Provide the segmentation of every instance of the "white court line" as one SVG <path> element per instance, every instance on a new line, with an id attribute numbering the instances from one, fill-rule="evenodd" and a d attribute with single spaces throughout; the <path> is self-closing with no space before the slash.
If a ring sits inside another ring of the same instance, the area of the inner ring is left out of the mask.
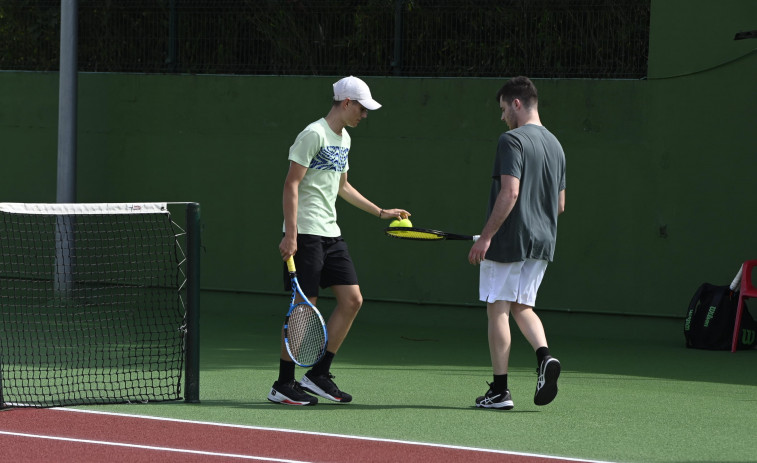
<path id="1" fill-rule="evenodd" d="M 7 435 L 21 437 L 78 443 L 102 445 L 116 447 L 121 447 L 145 450 L 191 454 L 208 456 L 232 458 L 281 463 L 307 463 L 307 461 L 282 459 L 250 455 L 246 455 L 182 449 L 167 447 L 153 446 L 93 440 L 43 435 L 12 432 L 4 431 L 0 431 L 0 435 Z"/>
<path id="2" fill-rule="evenodd" d="M 581 463 L 614 463 L 609 461 L 584 459 L 569 457 L 510 451 L 470 447 L 443 444 L 427 443 L 421 442 L 359 436 L 308 431 L 234 424 L 198 421 L 181 419 L 108 412 L 103 411 L 68 408 L 49 408 L 53 410 L 94 414 L 173 422 L 222 427 L 290 433 L 329 437 L 402 444 L 403 444 L 479 452 L 531 457 L 546 459 L 563 460 Z"/>

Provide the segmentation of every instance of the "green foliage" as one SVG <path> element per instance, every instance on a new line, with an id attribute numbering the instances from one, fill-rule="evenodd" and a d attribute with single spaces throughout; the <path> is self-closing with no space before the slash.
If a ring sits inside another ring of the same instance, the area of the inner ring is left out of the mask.
<path id="1" fill-rule="evenodd" d="M 80 0 L 79 5 L 79 69 L 83 71 L 211 73 L 297 75 L 335 75 L 340 74 L 430 76 L 499 76 L 525 74 L 535 77 L 639 78 L 646 76 L 650 0 L 447 0 L 443 1 L 401 0 L 334 1 L 330 0 L 152 0 Z M 48 70 L 57 68 L 61 2 L 46 0 L 5 0 L 0 7 L 0 69 Z"/>
<path id="2" fill-rule="evenodd" d="M 24 69 L 45 70 L 58 69 L 58 49 L 50 47 L 50 44 L 57 44 L 59 39 L 60 11 L 40 2 L 31 0 L 10 0 L 0 3 L 0 69 Z"/>

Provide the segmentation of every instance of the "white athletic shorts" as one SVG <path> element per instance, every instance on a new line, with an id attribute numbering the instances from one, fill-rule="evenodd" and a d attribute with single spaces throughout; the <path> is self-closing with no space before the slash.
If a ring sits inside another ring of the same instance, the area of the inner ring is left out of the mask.
<path id="1" fill-rule="evenodd" d="M 549 261 L 543 260 L 528 259 L 521 262 L 503 263 L 485 260 L 480 265 L 479 299 L 485 302 L 494 302 L 499 300 L 515 302 L 529 306 L 534 308 L 538 289 L 542 281 Z"/>

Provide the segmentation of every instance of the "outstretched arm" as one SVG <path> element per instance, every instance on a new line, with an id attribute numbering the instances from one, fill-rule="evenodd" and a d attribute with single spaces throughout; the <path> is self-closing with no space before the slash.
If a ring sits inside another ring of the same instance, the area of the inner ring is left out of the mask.
<path id="1" fill-rule="evenodd" d="M 339 195 L 350 204 L 377 217 L 384 219 L 393 219 L 398 218 L 405 219 L 411 215 L 407 210 L 397 208 L 389 209 L 384 209 L 376 205 L 365 197 L 347 181 L 347 173 L 343 173 L 340 182 Z"/>

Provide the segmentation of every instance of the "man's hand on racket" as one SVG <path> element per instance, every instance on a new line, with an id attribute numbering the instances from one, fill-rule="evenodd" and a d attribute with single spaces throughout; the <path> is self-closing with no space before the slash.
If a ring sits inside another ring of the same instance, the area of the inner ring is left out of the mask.
<path id="1" fill-rule="evenodd" d="M 468 261 L 473 265 L 477 265 L 481 263 L 485 258 L 486 252 L 487 252 L 491 242 L 491 238 L 485 238 L 481 237 L 475 241 L 469 252 Z"/>
<path id="2" fill-rule="evenodd" d="M 287 261 L 291 257 L 297 252 L 297 240 L 296 235 L 293 236 L 285 235 L 282 239 L 279 246 L 280 253 L 282 257 L 283 261 Z"/>

